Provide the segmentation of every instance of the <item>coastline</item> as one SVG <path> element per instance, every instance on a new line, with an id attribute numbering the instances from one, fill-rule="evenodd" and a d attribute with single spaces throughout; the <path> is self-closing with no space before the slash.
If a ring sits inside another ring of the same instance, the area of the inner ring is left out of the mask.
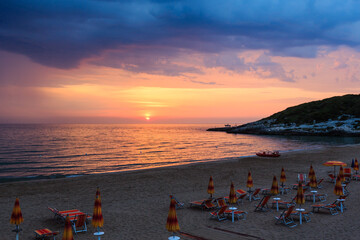
<path id="1" fill-rule="evenodd" d="M 173 194 L 181 201 L 187 203 L 191 201 L 209 197 L 206 192 L 209 176 L 213 175 L 215 187 L 215 197 L 228 196 L 230 181 L 234 182 L 236 188 L 246 189 L 247 170 L 251 169 L 254 181 L 254 187 L 270 188 L 273 175 L 279 176 L 283 165 L 288 179 L 287 184 L 291 184 L 296 182 L 297 173 L 308 173 L 310 164 L 313 164 L 318 180 L 322 177 L 326 178 L 326 172 L 332 169 L 321 165 L 328 160 L 341 160 L 348 163 L 360 153 L 360 144 L 343 146 L 326 147 L 319 149 L 287 152 L 277 159 L 262 158 L 256 157 L 236 157 L 223 160 L 209 162 L 114 173 L 109 173 L 69 178 L 4 183 L 0 183 L 0 191 L 4 194 L 0 195 L 1 219 L 5 219 L 3 233 L 5 239 L 13 239 L 14 235 L 11 231 L 14 227 L 8 223 L 16 196 L 20 197 L 20 204 L 25 221 L 21 225 L 20 239 L 30 239 L 34 235 L 33 230 L 45 227 L 58 231 L 63 231 L 63 225 L 56 222 L 47 207 L 55 207 L 61 210 L 76 208 L 91 214 L 93 208 L 96 186 L 100 186 L 104 219 L 104 239 L 165 239 L 171 235 L 165 228 L 166 219 L 169 205 L 169 194 Z M 306 238 L 311 239 L 335 239 L 335 235 L 352 239 L 360 233 L 357 227 L 351 223 L 357 216 L 356 211 L 360 206 L 358 199 L 360 195 L 360 182 L 352 182 L 349 187 L 351 193 L 346 202 L 348 210 L 343 214 L 332 216 L 326 213 L 313 214 L 310 222 L 292 229 L 275 225 L 274 217 L 281 213 L 274 211 L 264 213 L 253 213 L 254 203 L 245 202 L 237 207 L 249 213 L 246 220 L 233 223 L 231 221 L 219 222 L 209 219 L 209 212 L 187 208 L 177 211 L 181 231 L 207 239 L 238 239 L 239 235 L 214 229 L 214 227 L 249 235 L 264 239 L 279 239 L 285 236 L 294 239 Z M 324 182 L 324 188 L 320 191 L 328 194 L 328 202 L 332 202 L 336 197 L 332 192 L 333 188 L 331 183 Z M 93 239 L 94 230 L 89 224 L 87 233 L 79 233 L 76 239 Z M 288 196 L 284 195 L 284 200 L 291 198 L 297 192 L 293 191 Z M 311 211 L 309 202 L 305 202 L 305 208 Z M 183 239 L 189 239 L 182 235 Z M 254 239 L 251 237 L 243 239 Z"/>

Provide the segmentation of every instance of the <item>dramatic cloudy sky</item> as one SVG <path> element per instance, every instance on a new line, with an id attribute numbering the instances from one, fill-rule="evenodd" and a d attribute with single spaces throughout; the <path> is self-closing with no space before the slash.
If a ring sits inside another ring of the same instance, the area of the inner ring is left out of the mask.
<path id="1" fill-rule="evenodd" d="M 144 122 L 228 122 L 232 123 L 258 119 L 296 104 L 349 93 L 360 93 L 360 2 L 356 1 L 275 0 L 191 1 L 143 0 L 137 1 L 91 0 L 1 0 L 0 8 L 0 122 L 119 122 L 123 123 Z"/>

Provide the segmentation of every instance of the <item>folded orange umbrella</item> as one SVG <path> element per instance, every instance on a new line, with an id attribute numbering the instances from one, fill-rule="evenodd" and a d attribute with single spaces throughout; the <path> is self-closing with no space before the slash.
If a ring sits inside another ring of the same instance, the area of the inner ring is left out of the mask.
<path id="1" fill-rule="evenodd" d="M 342 166 L 340 166 L 339 172 L 338 176 L 339 174 L 340 180 L 341 182 L 345 182 L 345 180 L 344 171 Z"/>
<path id="2" fill-rule="evenodd" d="M 246 185 L 249 189 L 250 191 L 251 187 L 253 187 L 253 181 L 252 176 L 250 170 L 248 173 L 247 184 Z"/>
<path id="3" fill-rule="evenodd" d="M 277 179 L 275 175 L 273 178 L 272 186 L 270 192 L 272 195 L 278 195 L 279 193 L 279 191 Z"/>
<path id="4" fill-rule="evenodd" d="M 336 179 L 336 182 L 334 190 L 334 194 L 338 196 L 340 196 L 344 195 L 341 181 L 339 174 Z"/>
<path id="5" fill-rule="evenodd" d="M 237 199 L 234 186 L 233 182 L 231 182 L 229 197 L 229 203 L 233 203 L 232 204 L 237 202 Z"/>
<path id="6" fill-rule="evenodd" d="M 214 194 L 214 185 L 212 176 L 210 176 L 209 182 L 208 186 L 207 193 L 210 194 L 210 198 L 212 198 L 212 194 Z"/>
<path id="7" fill-rule="evenodd" d="M 286 177 L 285 172 L 283 166 L 281 172 L 280 181 L 283 188 L 285 181 L 286 183 Z"/>
<path id="8" fill-rule="evenodd" d="M 67 215 L 65 221 L 65 226 L 63 235 L 62 240 L 73 240 L 73 236 L 71 223 L 70 220 L 69 215 Z"/>
<path id="9" fill-rule="evenodd" d="M 175 205 L 176 205 L 175 199 L 171 198 L 170 207 L 169 206 L 169 211 L 166 224 L 166 228 L 169 232 L 173 232 L 173 237 L 175 240 L 175 232 L 179 231 L 180 229 L 176 213 Z"/>
<path id="10" fill-rule="evenodd" d="M 92 221 L 92 225 L 96 228 L 98 228 L 98 233 L 99 231 L 99 227 L 102 227 L 104 223 L 103 217 L 102 213 L 101 204 L 100 196 L 96 196 L 94 207 Z"/>
<path id="11" fill-rule="evenodd" d="M 11 216 L 10 223 L 12 224 L 19 225 L 24 221 L 21 210 L 19 202 L 19 198 L 16 198 L 15 202 Z"/>
<path id="12" fill-rule="evenodd" d="M 309 180 L 310 178 L 309 186 L 314 188 L 318 186 L 317 185 L 316 175 L 312 165 L 310 166 L 309 175 Z"/>
<path id="13" fill-rule="evenodd" d="M 299 182 L 298 187 L 296 198 L 296 203 L 300 205 L 304 204 L 305 203 L 305 199 L 303 189 L 302 183 Z"/>

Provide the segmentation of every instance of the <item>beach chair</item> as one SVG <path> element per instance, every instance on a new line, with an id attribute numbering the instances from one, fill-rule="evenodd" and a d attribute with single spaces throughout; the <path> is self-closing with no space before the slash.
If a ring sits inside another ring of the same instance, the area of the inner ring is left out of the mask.
<path id="1" fill-rule="evenodd" d="M 279 209 L 281 207 L 289 208 L 290 206 L 295 204 L 296 197 L 297 196 L 293 197 L 291 201 L 278 201 L 278 205 Z M 276 201 L 273 201 L 272 204 L 272 208 L 275 208 L 276 206 Z"/>
<path id="2" fill-rule="evenodd" d="M 227 208 L 227 206 L 223 206 L 223 207 L 216 211 L 212 212 L 210 212 L 210 218 L 213 219 L 217 219 L 218 221 L 222 221 L 227 219 L 227 217 L 225 213 L 225 211 Z"/>
<path id="3" fill-rule="evenodd" d="M 251 198 L 254 200 L 260 200 L 261 199 L 259 195 L 260 195 L 261 188 L 259 188 L 255 189 L 255 191 L 251 194 Z"/>
<path id="4" fill-rule="evenodd" d="M 346 182 L 350 182 L 352 178 L 352 172 L 351 168 L 345 168 L 343 169 L 344 173 L 344 176 L 346 180 Z"/>
<path id="5" fill-rule="evenodd" d="M 318 190 L 319 189 L 322 188 L 321 182 L 322 183 L 324 179 L 325 178 L 321 178 L 318 182 L 317 185 Z"/>
<path id="6" fill-rule="evenodd" d="M 332 173 L 328 173 L 328 175 L 330 179 L 330 181 L 331 183 L 335 183 L 336 179 L 336 176 L 333 174 Z"/>
<path id="7" fill-rule="evenodd" d="M 176 209 L 180 209 L 185 207 L 185 204 L 179 201 L 172 195 L 170 195 L 170 198 L 175 200 L 175 204 L 176 202 L 175 207 Z"/>
<path id="8" fill-rule="evenodd" d="M 218 208 L 223 208 L 221 207 L 227 206 L 227 204 L 224 198 L 217 198 L 216 200 Z"/>
<path id="9" fill-rule="evenodd" d="M 34 231 L 35 233 L 35 238 L 38 239 L 49 239 L 47 238 L 53 237 L 54 240 L 56 239 L 56 235 L 60 234 L 58 233 L 60 232 L 55 232 L 48 229 L 49 228 L 45 228 L 43 229 L 39 229 Z"/>
<path id="10" fill-rule="evenodd" d="M 87 215 L 85 214 L 79 214 L 81 215 L 76 215 L 75 219 L 72 223 L 73 229 L 75 234 L 77 234 L 79 232 L 85 232 L 87 231 L 87 227 L 86 223 Z"/>
<path id="11" fill-rule="evenodd" d="M 337 215 L 338 213 L 338 212 L 336 204 L 332 203 L 334 204 L 321 204 L 311 205 L 313 213 L 319 213 L 320 211 L 320 209 L 324 209 L 329 211 L 331 215 Z"/>
<path id="12" fill-rule="evenodd" d="M 212 199 L 204 199 L 206 200 L 201 200 L 190 202 L 190 207 L 200 207 L 202 210 L 206 209 L 207 210 L 212 209 L 216 207 L 212 202 Z"/>
<path id="13" fill-rule="evenodd" d="M 261 200 L 255 207 L 254 211 L 256 212 L 257 211 L 266 211 L 270 210 L 269 205 L 268 207 L 268 202 L 270 198 L 270 195 L 266 196 L 264 196 Z"/>
<path id="14" fill-rule="evenodd" d="M 287 209 L 286 209 L 281 213 L 279 217 L 275 217 L 276 221 L 275 224 L 284 224 L 286 226 L 291 228 L 297 226 L 297 224 L 295 223 L 291 214 L 292 213 L 295 206 L 293 205 L 292 205 Z"/>

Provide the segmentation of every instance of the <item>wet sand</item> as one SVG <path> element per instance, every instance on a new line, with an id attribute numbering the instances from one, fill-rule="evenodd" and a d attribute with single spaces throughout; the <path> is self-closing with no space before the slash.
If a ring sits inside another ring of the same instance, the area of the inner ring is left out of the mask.
<path id="1" fill-rule="evenodd" d="M 281 166 L 285 168 L 288 186 L 296 182 L 298 172 L 308 174 L 311 163 L 316 173 L 317 179 L 326 178 L 318 192 L 328 194 L 326 203 L 331 203 L 338 197 L 333 194 L 334 184 L 328 181 L 327 172 L 334 169 L 321 164 L 329 160 L 339 160 L 351 164 L 351 159 L 360 156 L 360 145 L 339 147 L 331 147 L 308 151 L 302 151 L 285 153 L 279 158 L 266 158 L 254 157 L 225 159 L 217 162 L 195 164 L 183 166 L 161 168 L 119 173 L 87 176 L 63 179 L 45 180 L 0 184 L 0 215 L 2 230 L 1 239 L 14 239 L 16 234 L 10 231 L 15 228 L 9 222 L 16 195 L 20 198 L 20 205 L 23 213 L 24 221 L 21 225 L 20 239 L 34 239 L 34 230 L 44 227 L 61 232 L 57 239 L 61 239 L 64 225 L 54 220 L 53 215 L 46 207 L 50 206 L 62 210 L 75 208 L 92 215 L 95 196 L 96 186 L 100 187 L 104 220 L 103 230 L 106 234 L 100 239 L 167 239 L 171 234 L 165 228 L 169 205 L 169 194 L 174 194 L 178 200 L 185 203 L 186 207 L 177 211 L 180 228 L 184 235 L 180 235 L 181 239 L 195 239 L 190 236 L 195 236 L 206 239 L 357 239 L 360 234 L 358 223 L 360 219 L 358 212 L 360 208 L 360 181 L 352 181 L 347 188 L 350 192 L 345 203 L 347 209 L 344 213 L 332 216 L 327 212 L 311 214 L 311 221 L 291 229 L 281 225 L 275 225 L 275 217 L 281 214 L 274 209 L 267 212 L 254 212 L 254 205 L 259 201 L 253 202 L 245 201 L 237 208 L 248 212 L 246 220 L 232 222 L 228 220 L 220 222 L 209 218 L 209 212 L 194 208 L 189 208 L 189 201 L 203 199 L 209 196 L 206 191 L 210 175 L 213 176 L 215 188 L 214 197 L 222 197 L 229 194 L 230 182 L 233 181 L 236 189 L 246 189 L 247 171 L 251 169 L 254 184 L 254 188 L 270 188 L 274 174 L 280 179 Z M 93 236 L 94 228 L 89 224 L 87 233 L 78 233 L 75 239 L 97 239 Z M 292 190 L 289 194 L 280 196 L 281 200 L 289 200 L 296 195 L 296 190 Z M 303 208 L 310 211 L 312 202 L 307 200 Z"/>

